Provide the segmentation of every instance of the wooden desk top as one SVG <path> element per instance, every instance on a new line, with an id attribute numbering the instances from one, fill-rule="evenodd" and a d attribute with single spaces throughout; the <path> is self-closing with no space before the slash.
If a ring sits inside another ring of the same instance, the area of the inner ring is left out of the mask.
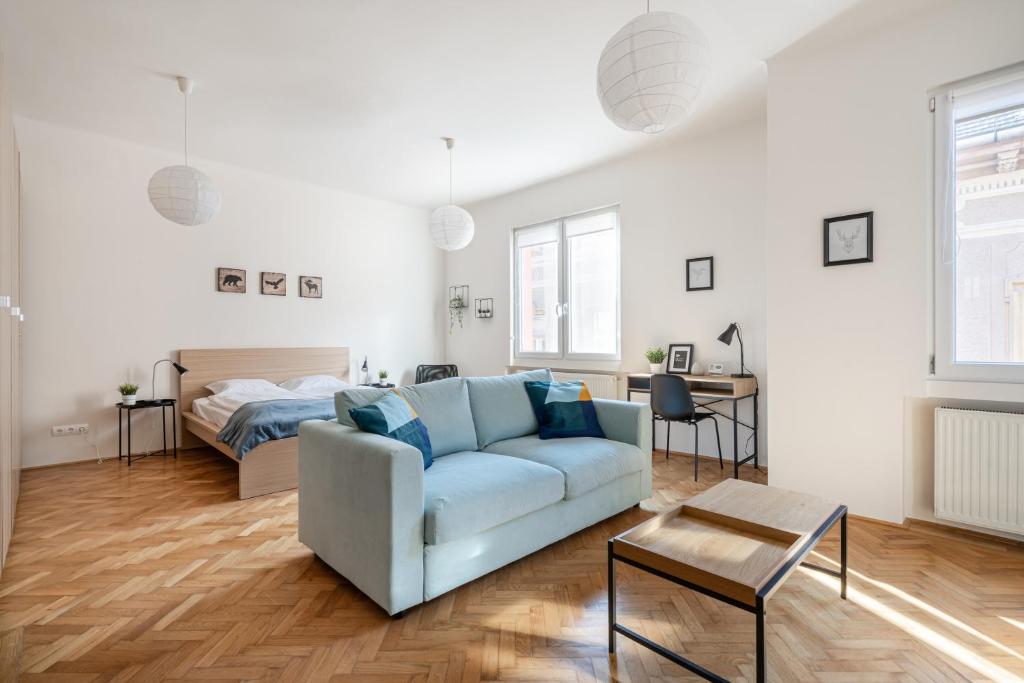
<path id="1" fill-rule="evenodd" d="M 697 398 L 725 398 L 730 399 L 751 396 L 757 392 L 758 387 L 756 378 L 738 378 L 727 375 L 703 375 L 679 374 L 688 384 L 692 395 Z M 651 373 L 628 373 L 627 378 L 627 386 L 635 392 L 644 392 L 648 391 Z"/>
<path id="2" fill-rule="evenodd" d="M 845 511 L 845 506 L 813 496 L 730 478 L 674 509 L 661 514 L 614 538 L 612 547 L 617 555 L 755 607 L 759 592 L 765 600 L 799 564 L 799 560 L 813 548 L 823 531 Z"/>

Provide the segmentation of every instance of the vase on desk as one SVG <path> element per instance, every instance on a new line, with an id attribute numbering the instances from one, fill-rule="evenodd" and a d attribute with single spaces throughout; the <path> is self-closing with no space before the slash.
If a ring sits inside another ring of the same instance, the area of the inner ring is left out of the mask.
<path id="1" fill-rule="evenodd" d="M 662 363 L 650 363 L 649 365 L 651 374 L 658 374 L 662 372 Z"/>

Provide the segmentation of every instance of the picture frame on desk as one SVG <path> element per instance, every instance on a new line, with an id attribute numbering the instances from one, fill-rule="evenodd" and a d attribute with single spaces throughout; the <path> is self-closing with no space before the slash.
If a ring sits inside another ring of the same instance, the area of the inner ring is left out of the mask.
<path id="1" fill-rule="evenodd" d="M 694 344 L 690 343 L 682 343 L 669 345 L 666 368 L 667 374 L 689 374 L 692 370 L 694 350 Z"/>

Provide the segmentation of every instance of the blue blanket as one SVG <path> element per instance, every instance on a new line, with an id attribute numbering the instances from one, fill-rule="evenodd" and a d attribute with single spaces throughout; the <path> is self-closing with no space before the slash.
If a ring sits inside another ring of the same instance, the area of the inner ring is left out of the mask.
<path id="1" fill-rule="evenodd" d="M 308 420 L 334 420 L 336 416 L 333 398 L 325 399 L 298 400 L 290 399 L 260 401 L 245 404 L 234 412 L 216 438 L 231 447 L 240 460 L 251 450 L 268 441 L 293 437 L 298 434 L 299 423 Z"/>

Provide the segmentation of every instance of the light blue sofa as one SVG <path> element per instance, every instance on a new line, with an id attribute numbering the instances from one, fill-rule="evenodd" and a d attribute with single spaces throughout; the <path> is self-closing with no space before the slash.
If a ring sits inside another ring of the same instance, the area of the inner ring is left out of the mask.
<path id="1" fill-rule="evenodd" d="M 391 615 L 429 600 L 638 503 L 651 495 L 650 408 L 644 404 L 595 399 L 596 414 L 608 439 L 582 438 L 539 440 L 538 426 L 522 382 L 532 379 L 551 379 L 547 369 L 499 377 L 453 378 L 399 389 L 428 428 L 434 452 L 433 465 L 424 472 L 420 451 L 395 440 L 357 430 L 347 409 L 375 401 L 387 390 L 353 389 L 336 394 L 338 421 L 307 421 L 299 429 L 299 539 Z"/>

